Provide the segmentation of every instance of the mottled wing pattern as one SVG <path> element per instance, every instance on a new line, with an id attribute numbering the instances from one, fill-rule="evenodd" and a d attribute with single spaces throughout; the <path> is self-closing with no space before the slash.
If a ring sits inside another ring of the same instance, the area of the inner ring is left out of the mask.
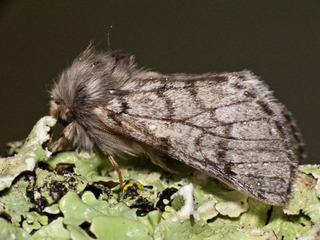
<path id="1" fill-rule="evenodd" d="M 254 197 L 275 205 L 283 205 L 290 194 L 297 170 L 298 161 L 302 156 L 302 143 L 299 132 L 288 111 L 273 97 L 264 84 L 248 71 L 231 73 L 196 75 L 168 75 L 161 78 L 136 80 L 130 84 L 124 85 L 119 91 L 119 96 L 110 101 L 105 109 L 117 124 L 121 125 L 121 130 L 123 134 L 154 148 L 180 161 L 222 181 Z"/>

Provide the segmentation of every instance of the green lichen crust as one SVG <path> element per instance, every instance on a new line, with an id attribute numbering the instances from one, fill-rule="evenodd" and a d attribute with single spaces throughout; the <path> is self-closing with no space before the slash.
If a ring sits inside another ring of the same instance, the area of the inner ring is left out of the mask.
<path id="1" fill-rule="evenodd" d="M 99 239 L 165 240 L 240 239 L 316 239 L 320 232 L 320 165 L 302 165 L 292 196 L 286 207 L 274 207 L 258 201 L 228 187 L 216 180 L 205 176 L 197 171 L 187 175 L 168 174 L 152 164 L 148 159 L 128 156 L 118 160 L 125 183 L 123 189 L 119 189 L 118 178 L 106 156 L 99 154 L 78 153 L 74 151 L 63 151 L 53 156 L 44 146 L 49 138 L 48 132 L 55 123 L 54 119 L 46 116 L 38 122 L 24 144 L 15 156 L 1 159 L 0 182 L 1 189 L 0 194 L 0 239 L 78 239 L 82 240 Z"/>

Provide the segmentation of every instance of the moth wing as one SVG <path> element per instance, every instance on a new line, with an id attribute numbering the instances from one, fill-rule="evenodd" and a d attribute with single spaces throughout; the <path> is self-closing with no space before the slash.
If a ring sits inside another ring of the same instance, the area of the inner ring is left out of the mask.
<path id="1" fill-rule="evenodd" d="M 137 81 L 127 89 L 124 85 L 125 94 L 115 98 L 104 107 L 101 121 L 115 131 L 135 141 L 151 147 L 165 154 L 224 182 L 237 189 L 263 201 L 276 205 L 284 205 L 290 193 L 297 170 L 297 163 L 302 154 L 302 143 L 299 132 L 286 109 L 273 97 L 264 84 L 248 71 L 236 73 L 213 74 L 201 75 L 172 75 L 159 79 L 149 79 Z"/>

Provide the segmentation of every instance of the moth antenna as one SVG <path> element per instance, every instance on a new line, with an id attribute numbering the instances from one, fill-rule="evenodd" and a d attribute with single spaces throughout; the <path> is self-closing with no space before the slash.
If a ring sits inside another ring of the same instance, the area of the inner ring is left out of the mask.
<path id="1" fill-rule="evenodd" d="M 110 33 L 113 27 L 114 26 L 110 25 L 107 33 L 107 47 L 108 51 L 111 51 L 110 37 Z"/>

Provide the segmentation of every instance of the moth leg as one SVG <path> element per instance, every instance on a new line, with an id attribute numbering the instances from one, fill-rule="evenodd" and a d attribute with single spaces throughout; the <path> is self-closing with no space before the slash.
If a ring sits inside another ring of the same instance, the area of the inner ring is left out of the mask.
<path id="1" fill-rule="evenodd" d="M 117 163 L 111 155 L 108 155 L 108 158 L 110 162 L 116 171 L 119 179 L 120 189 L 122 189 L 123 182 L 121 170 L 119 169 L 119 165 Z"/>
<path id="2" fill-rule="evenodd" d="M 61 136 L 55 143 L 51 149 L 50 151 L 53 153 L 57 152 L 59 148 L 63 148 L 65 146 L 66 142 L 66 138 L 65 136 Z"/>
<path id="3" fill-rule="evenodd" d="M 74 123 L 73 122 L 71 123 L 67 126 L 66 126 L 62 132 L 60 137 L 53 146 L 50 151 L 53 153 L 57 152 L 58 150 L 59 149 L 64 147 L 67 141 L 67 139 L 71 133 L 71 131 L 73 128 Z"/>
<path id="4" fill-rule="evenodd" d="M 108 158 L 114 169 L 116 170 L 119 180 L 120 189 L 122 189 L 123 181 L 121 170 L 120 171 L 118 163 L 114 160 L 113 156 L 110 155 L 106 152 L 100 148 L 103 153 L 107 156 L 108 156 Z"/>

